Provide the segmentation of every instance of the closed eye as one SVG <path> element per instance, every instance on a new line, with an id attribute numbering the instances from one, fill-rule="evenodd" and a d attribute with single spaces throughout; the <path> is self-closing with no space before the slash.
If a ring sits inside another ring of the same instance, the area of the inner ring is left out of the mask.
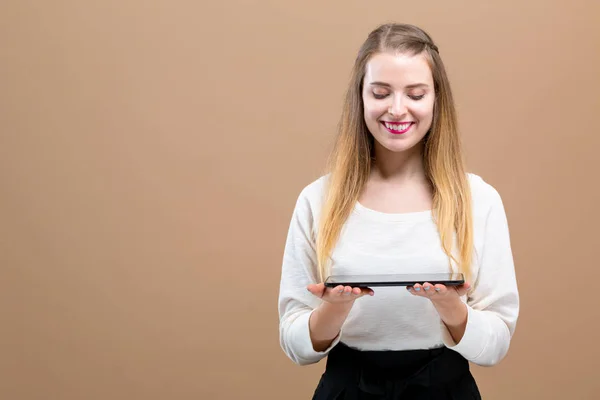
<path id="1" fill-rule="evenodd" d="M 424 94 L 422 95 L 408 95 L 409 98 L 416 101 L 423 99 L 425 95 Z M 383 99 L 389 96 L 389 94 L 379 94 L 373 93 L 374 98 L 377 99 Z"/>

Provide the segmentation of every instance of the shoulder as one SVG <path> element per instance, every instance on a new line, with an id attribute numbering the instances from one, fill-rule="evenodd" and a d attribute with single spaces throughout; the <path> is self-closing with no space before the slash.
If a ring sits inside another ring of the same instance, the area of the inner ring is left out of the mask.
<path id="1" fill-rule="evenodd" d="M 304 186 L 300 191 L 297 201 L 297 207 L 308 207 L 314 210 L 320 209 L 323 202 L 326 190 L 327 182 L 329 175 L 323 175 L 309 183 Z"/>
<path id="2" fill-rule="evenodd" d="M 295 213 L 308 214 L 314 219 L 316 219 L 320 212 L 325 196 L 327 182 L 329 175 L 323 175 L 302 187 L 297 198 Z"/>
<path id="3" fill-rule="evenodd" d="M 486 181 L 479 175 L 472 173 L 467 173 L 470 187 L 472 199 L 473 207 L 481 211 L 488 211 L 493 208 L 499 207 L 503 207 L 501 195 L 497 189 L 491 184 Z"/>
<path id="4" fill-rule="evenodd" d="M 315 180 L 311 182 L 304 186 L 300 192 L 299 198 L 303 199 L 306 201 L 313 203 L 317 202 L 321 202 L 325 193 L 327 182 L 329 175 L 324 175 L 319 177 Z"/>
<path id="5" fill-rule="evenodd" d="M 484 180 L 481 176 L 472 173 L 468 173 L 469 185 L 471 188 L 471 203 L 473 211 L 473 215 L 476 221 L 487 221 L 491 215 L 496 216 L 501 216 L 505 219 L 506 213 L 500 192 L 493 186 Z"/>

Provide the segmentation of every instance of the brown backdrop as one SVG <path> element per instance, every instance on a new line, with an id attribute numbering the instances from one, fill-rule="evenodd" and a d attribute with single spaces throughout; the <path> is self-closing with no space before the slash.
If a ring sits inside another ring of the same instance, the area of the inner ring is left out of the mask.
<path id="1" fill-rule="evenodd" d="M 285 357 L 278 344 L 277 297 L 282 251 L 294 202 L 302 187 L 319 176 L 335 128 L 353 57 L 367 32 L 383 21 L 415 22 L 432 33 L 446 62 L 455 92 L 470 168 L 494 185 L 503 195 L 509 218 L 522 298 L 522 313 L 508 358 L 499 367 L 473 369 L 486 399 L 597 399 L 598 321 L 598 182 L 598 117 L 600 84 L 600 4 L 596 1 L 519 1 L 362 2 L 345 0 L 297 2 L 266 1 L 188 2 L 126 0 L 37 2 L 16 0 L 0 4 L 0 305 L 1 313 L 0 399 L 309 399 L 324 365 L 297 367 Z"/>

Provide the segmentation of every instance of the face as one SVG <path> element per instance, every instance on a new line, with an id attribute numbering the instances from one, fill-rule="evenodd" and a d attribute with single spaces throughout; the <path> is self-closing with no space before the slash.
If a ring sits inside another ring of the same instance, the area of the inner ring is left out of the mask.
<path id="1" fill-rule="evenodd" d="M 392 152 L 402 152 L 412 149 L 415 145 L 419 144 L 428 131 L 432 122 L 435 96 L 433 79 L 429 65 L 423 55 L 410 55 L 387 53 L 378 53 L 371 58 L 366 66 L 362 95 L 364 107 L 364 119 L 369 130 L 375 139 L 376 150 L 386 149 Z"/>

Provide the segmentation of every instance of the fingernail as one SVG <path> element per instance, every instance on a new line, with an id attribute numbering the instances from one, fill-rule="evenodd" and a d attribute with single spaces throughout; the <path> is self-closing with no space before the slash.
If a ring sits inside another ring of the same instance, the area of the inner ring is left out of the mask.
<path id="1" fill-rule="evenodd" d="M 416 291 L 420 291 L 420 288 L 418 287 L 413 289 Z"/>
<path id="2" fill-rule="evenodd" d="M 435 288 L 435 289 L 438 293 L 440 290 L 440 288 Z"/>
<path id="3" fill-rule="evenodd" d="M 341 289 L 337 292 L 342 293 L 343 291 L 343 289 Z"/>
<path id="4" fill-rule="evenodd" d="M 428 291 L 430 287 L 424 287 L 424 290 L 427 291 Z"/>

